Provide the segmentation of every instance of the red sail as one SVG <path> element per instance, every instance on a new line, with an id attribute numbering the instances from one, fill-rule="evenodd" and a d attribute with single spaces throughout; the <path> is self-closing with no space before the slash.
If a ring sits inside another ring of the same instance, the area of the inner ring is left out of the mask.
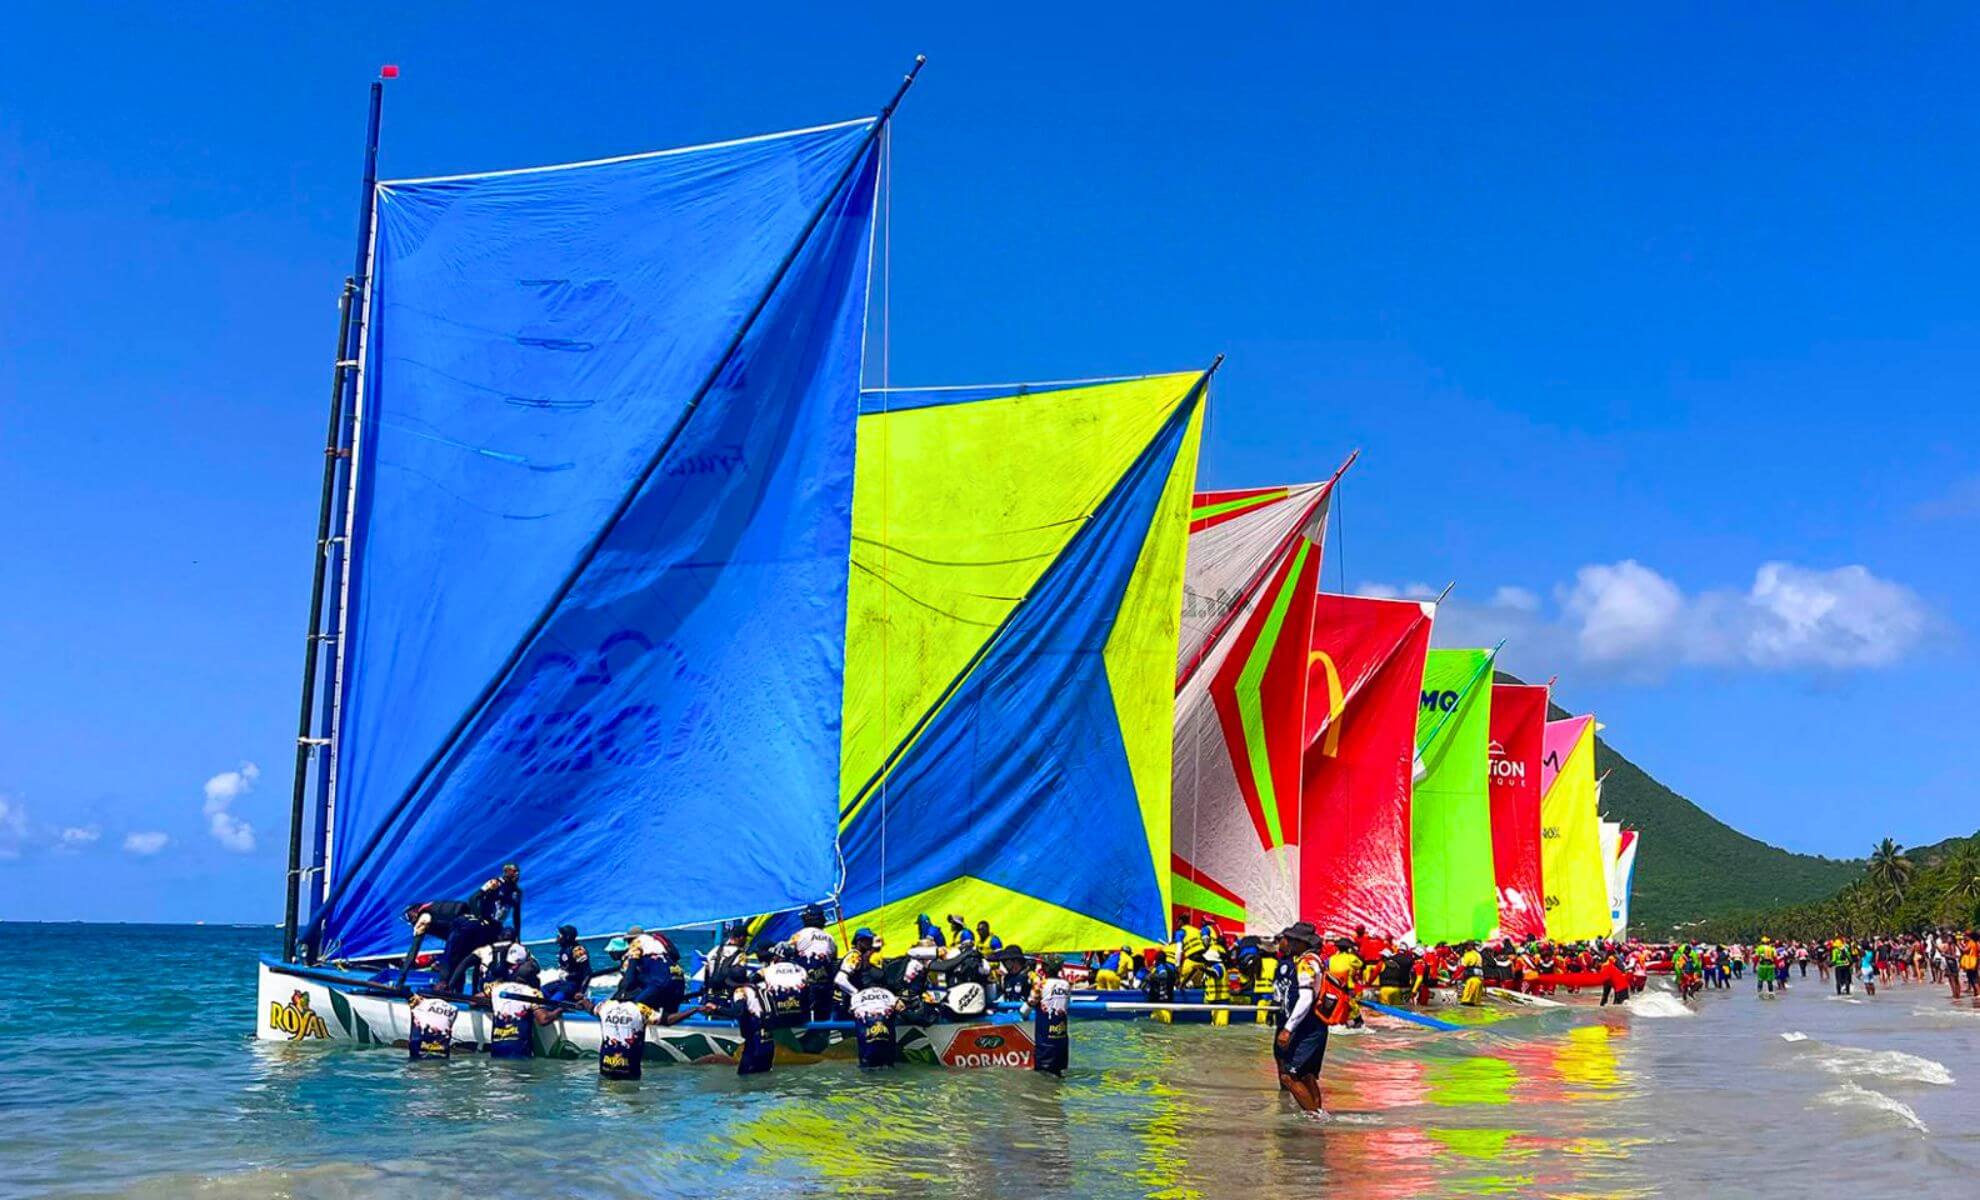
<path id="1" fill-rule="evenodd" d="M 1317 598 L 1311 636 L 1300 867 L 1300 914 L 1323 932 L 1349 933 L 1357 926 L 1397 939 L 1413 930 L 1410 866 L 1410 801 L 1417 711 L 1434 606 L 1424 603 L 1322 594 Z"/>
<path id="2" fill-rule="evenodd" d="M 1541 776 L 1549 691 L 1545 686 L 1494 685 L 1490 716 L 1490 798 L 1495 880 L 1499 898 L 1500 927 L 1506 935 L 1520 940 L 1545 938 L 1545 916 L 1541 858 Z"/>

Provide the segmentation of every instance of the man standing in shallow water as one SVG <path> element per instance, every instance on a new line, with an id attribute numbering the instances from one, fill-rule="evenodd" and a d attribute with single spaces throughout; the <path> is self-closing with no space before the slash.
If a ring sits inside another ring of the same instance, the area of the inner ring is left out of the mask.
<path id="1" fill-rule="evenodd" d="M 1329 1028 L 1317 1005 L 1326 969 L 1314 949 L 1318 939 L 1313 924 L 1301 921 L 1281 932 L 1276 939 L 1281 963 L 1291 960 L 1287 987 L 1278 994 L 1282 997 L 1281 1026 L 1275 1038 L 1275 1055 L 1281 1083 L 1306 1115 L 1317 1118 L 1323 1115 L 1319 1076 L 1326 1048 Z"/>

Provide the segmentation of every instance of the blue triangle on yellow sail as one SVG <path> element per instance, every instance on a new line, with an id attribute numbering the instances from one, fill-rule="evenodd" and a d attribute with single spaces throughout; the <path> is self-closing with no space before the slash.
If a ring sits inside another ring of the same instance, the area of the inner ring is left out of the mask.
<path id="1" fill-rule="evenodd" d="M 1057 533 L 1044 534 L 1043 515 L 1000 510 L 950 534 L 966 547 L 938 565 L 960 572 L 1018 572 L 996 586 L 972 573 L 963 585 L 930 570 L 931 555 L 903 551 L 891 571 L 855 550 L 855 565 L 903 581 L 884 596 L 923 624 L 908 638 L 886 619 L 873 623 L 903 644 L 897 662 L 858 648 L 849 653 L 849 675 L 863 659 L 881 676 L 918 670 L 930 660 L 966 651 L 955 669 L 932 688 L 894 682 L 891 690 L 920 697 L 876 723 L 900 725 L 874 737 L 861 713 L 889 703 L 863 701 L 849 686 L 847 767 L 872 766 L 846 783 L 841 845 L 847 869 L 841 907 L 848 921 L 904 936 L 921 911 L 989 920 L 1000 937 L 1036 948 L 1099 945 L 1164 935 L 1167 912 L 1167 765 L 1182 558 L 1205 380 L 1183 375 L 1139 382 L 1116 396 L 1090 386 L 1023 392 L 895 395 L 887 410 L 938 423 L 940 406 L 953 404 L 963 421 L 1004 420 L 1035 433 L 1059 420 L 1089 437 L 1083 465 L 1092 470 L 1094 432 L 1113 421 L 1120 467 L 1101 465 L 1091 494 L 1046 463 L 1032 463 L 1036 486 L 1067 512 Z M 892 449 L 862 420 L 861 462 Z M 982 410 L 976 402 L 1009 405 L 1021 395 L 1039 401 L 1034 409 Z M 870 530 L 859 509 L 871 493 L 860 491 L 855 506 L 855 542 Z M 1018 555 L 1003 539 L 1048 538 Z M 998 456 L 1023 463 L 1025 447 L 1005 444 Z"/>

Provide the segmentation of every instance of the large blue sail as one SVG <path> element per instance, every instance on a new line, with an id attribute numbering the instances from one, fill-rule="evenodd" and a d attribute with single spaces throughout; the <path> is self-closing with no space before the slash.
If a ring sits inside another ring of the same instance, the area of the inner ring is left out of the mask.
<path id="1" fill-rule="evenodd" d="M 398 949 L 407 903 L 464 897 L 508 860 L 522 864 L 527 939 L 569 922 L 585 930 L 694 923 L 826 898 L 833 888 L 853 452 L 875 170 L 871 121 L 719 145 L 563 167 L 381 185 L 364 371 L 350 609 L 324 953 L 352 956 Z"/>

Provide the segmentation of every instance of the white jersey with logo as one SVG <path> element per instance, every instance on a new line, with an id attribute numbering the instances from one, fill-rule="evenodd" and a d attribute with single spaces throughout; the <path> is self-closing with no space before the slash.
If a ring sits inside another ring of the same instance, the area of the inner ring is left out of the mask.
<path id="1" fill-rule="evenodd" d="M 857 992 L 850 1003 L 850 1011 L 856 1019 L 864 1021 L 882 1019 L 893 1013 L 898 1003 L 898 999 L 893 992 L 881 987 L 868 987 Z"/>
<path id="2" fill-rule="evenodd" d="M 799 959 L 811 964 L 822 964 L 838 956 L 837 945 L 831 934 L 821 928 L 803 927 L 791 936 L 790 943 Z"/>
<path id="3" fill-rule="evenodd" d="M 497 1017 L 519 1018 L 527 1014 L 534 1005 L 542 999 L 540 992 L 526 985 L 517 983 L 501 983 L 491 991 L 491 1009 Z"/>
<path id="4" fill-rule="evenodd" d="M 428 998 L 411 1009 L 411 1021 L 415 1030 L 424 1033 L 451 1036 L 458 1010 L 453 1004 L 443 1000 Z"/>
<path id="5" fill-rule="evenodd" d="M 768 992 L 777 993 L 802 992 L 807 988 L 809 981 L 808 973 L 801 967 L 793 963 L 783 962 L 773 962 L 762 969 L 762 981 Z"/>
<path id="6" fill-rule="evenodd" d="M 602 1027 L 602 1036 L 605 1041 L 623 1043 L 634 1041 L 642 1036 L 646 1022 L 645 1014 L 637 1004 L 625 1001 L 610 1001 L 597 1006 L 596 1015 Z"/>
<path id="7" fill-rule="evenodd" d="M 1050 1016 L 1065 1016 L 1069 1010 L 1071 986 L 1066 980 L 1059 978 L 1048 978 L 1040 981 L 1038 988 L 1038 1009 Z"/>

